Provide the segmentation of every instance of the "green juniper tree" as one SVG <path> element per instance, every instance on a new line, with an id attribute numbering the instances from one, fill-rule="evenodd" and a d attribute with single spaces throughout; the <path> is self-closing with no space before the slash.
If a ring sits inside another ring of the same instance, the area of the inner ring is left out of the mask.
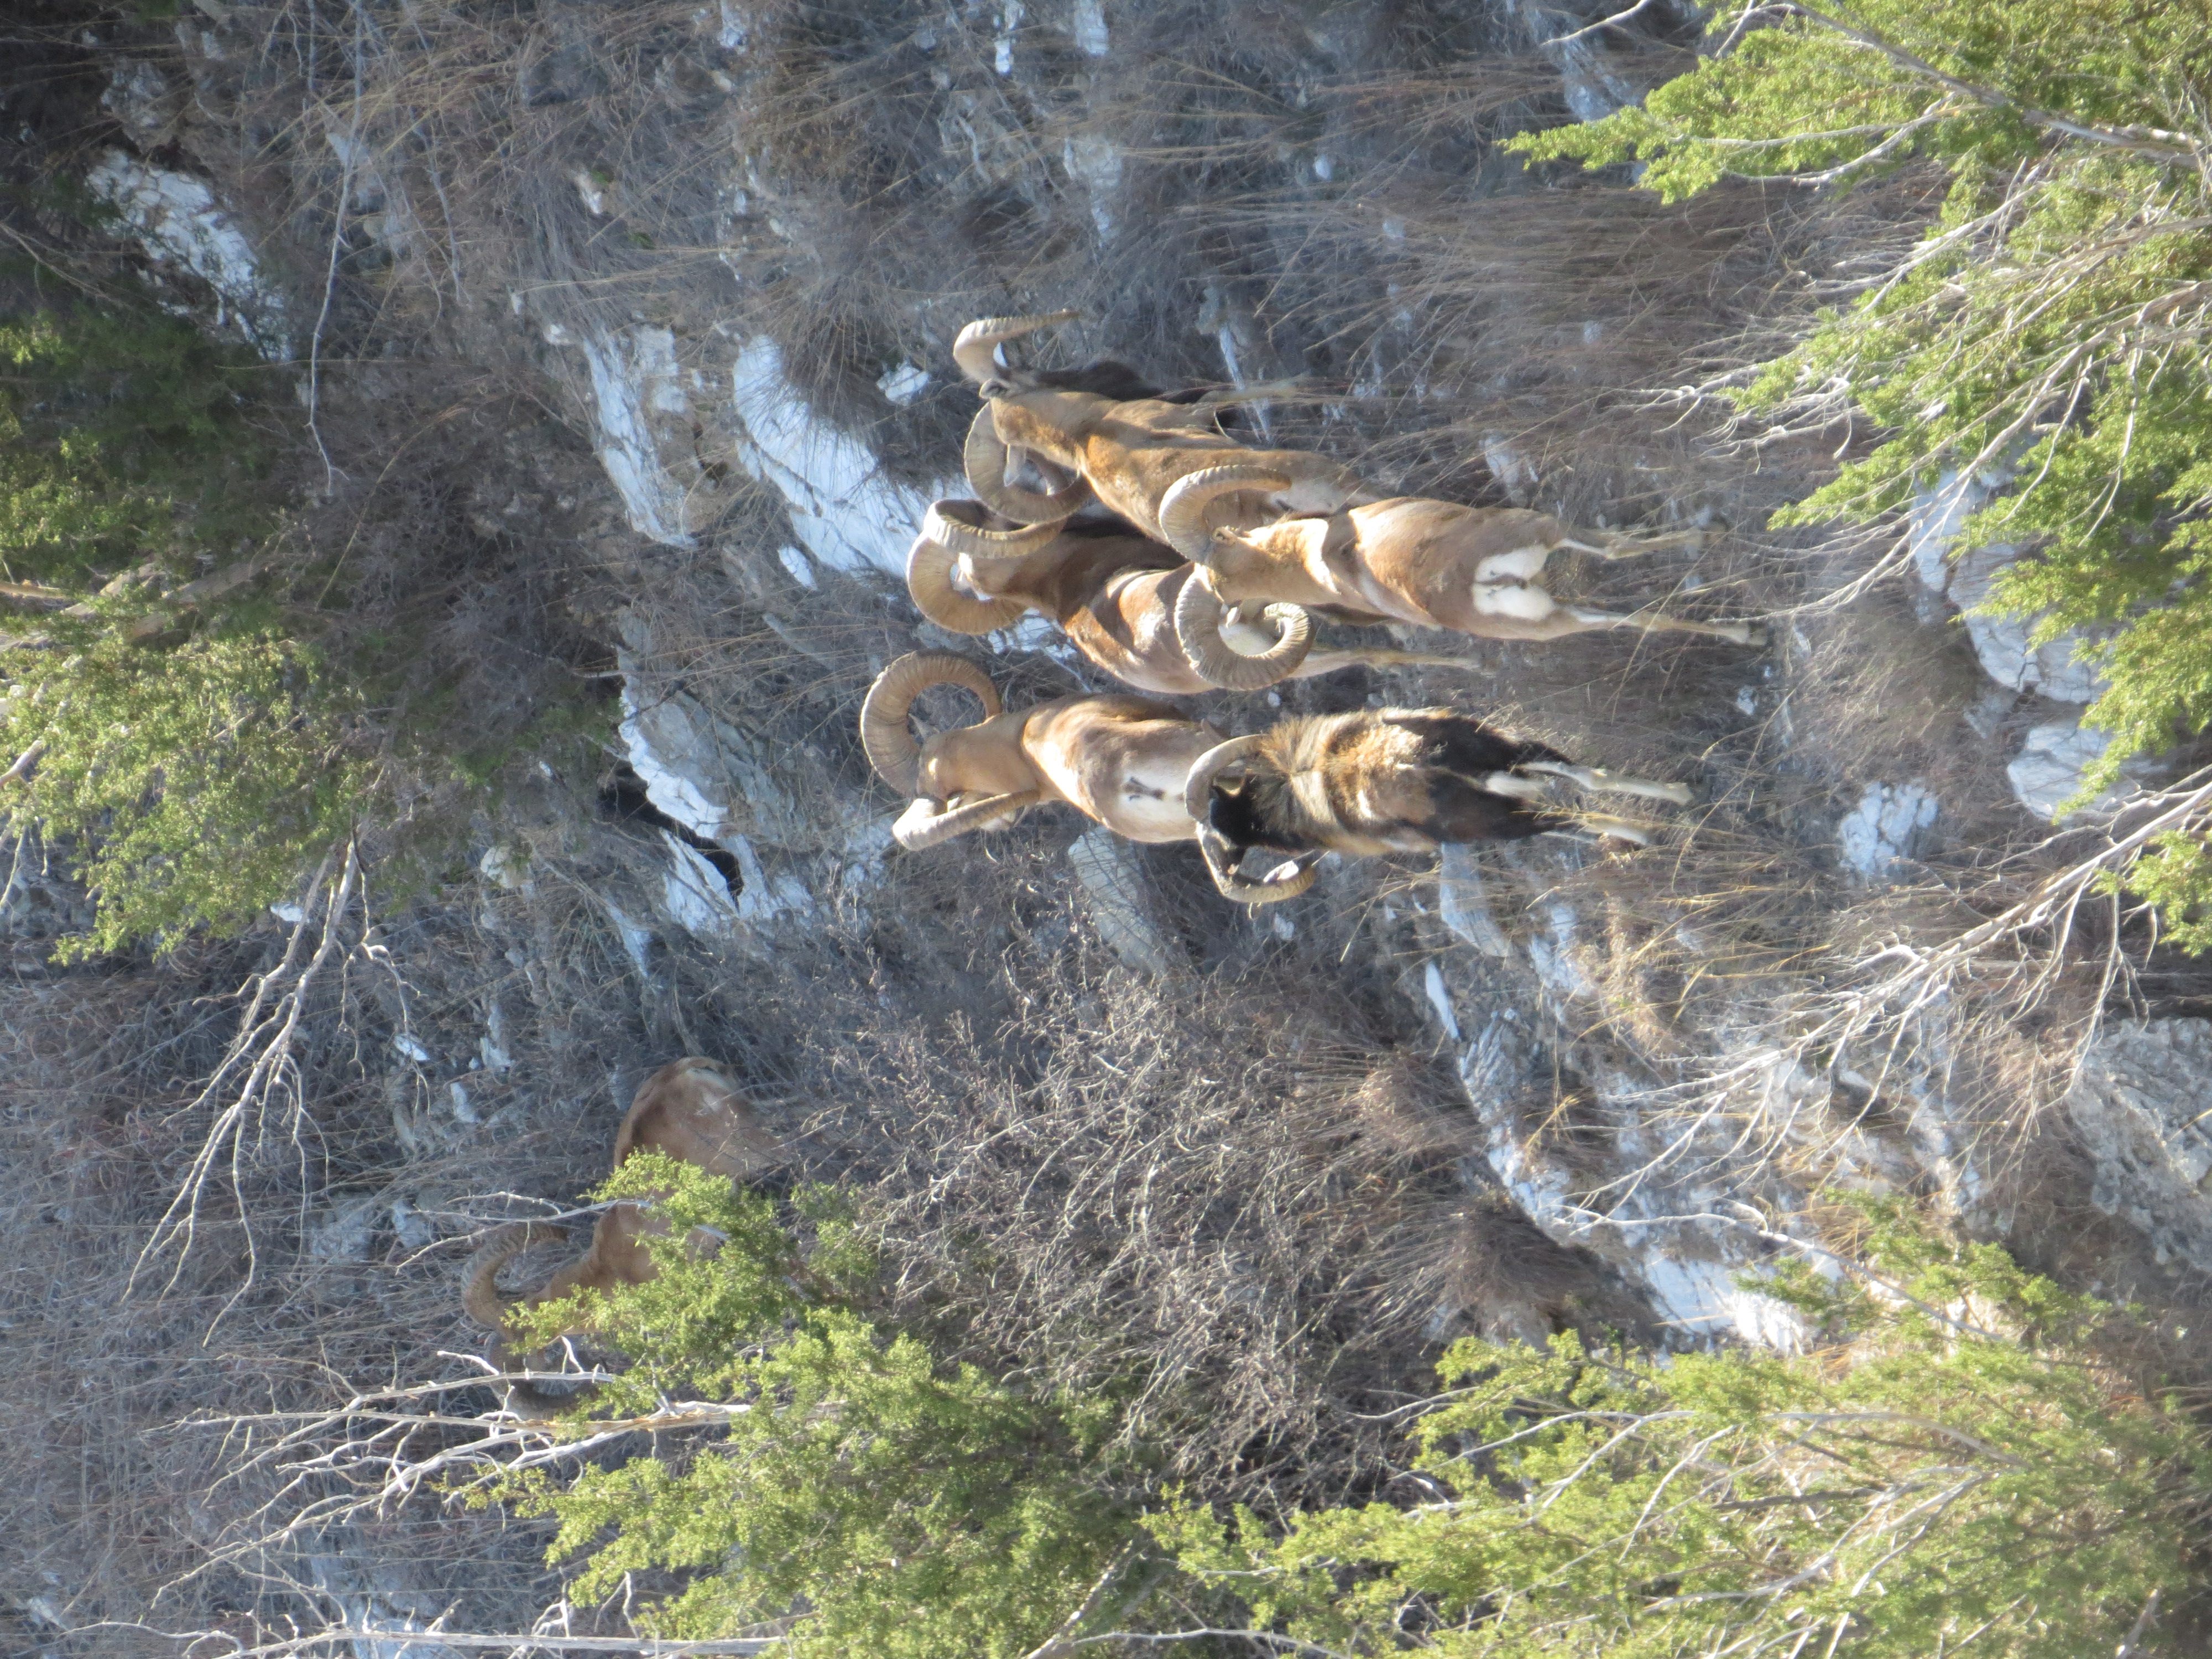
<path id="1" fill-rule="evenodd" d="M 1047 1639 L 1127 1556 L 1136 1511 L 1119 1489 L 1124 1474 L 1104 1450 L 1117 1414 L 1106 1401 L 1047 1396 L 937 1358 L 916 1335 L 885 1328 L 861 1307 L 871 1263 L 827 1193 L 802 1193 L 817 1243 L 804 1258 L 776 1224 L 772 1201 L 657 1153 L 629 1158 L 599 1193 L 605 1199 L 664 1192 L 671 1236 L 648 1240 L 659 1275 L 649 1284 L 550 1305 L 535 1316 L 540 1338 L 585 1322 L 635 1363 L 577 1410 L 596 1418 L 652 1418 L 685 1401 L 731 1406 L 710 1439 L 665 1457 L 642 1445 L 621 1461 L 558 1476 L 541 1468 L 512 1474 L 483 1493 L 558 1519 L 550 1558 L 585 1557 L 572 1594 L 593 1600 L 618 1590 L 627 1572 L 674 1568 L 688 1572 L 689 1586 L 640 1614 L 644 1626 L 666 1638 L 708 1638 L 789 1620 L 792 1654 L 1018 1659 Z M 703 1226 L 724 1241 L 711 1256 L 688 1249 L 683 1239 Z"/>
<path id="2" fill-rule="evenodd" d="M 171 949 L 194 927 L 234 927 L 292 889 L 321 850 L 344 834 L 363 798 L 369 770 L 350 744 L 358 710 L 309 649 L 235 590 L 281 526 L 267 367 L 240 348 L 217 344 L 143 301 L 110 296 L 33 311 L 0 326 L 0 588 L 9 605 L 0 674 L 0 826 L 69 845 L 98 902 L 94 928 L 62 945 L 66 956 L 147 942 Z M 188 630 L 165 594 L 226 592 L 232 604 L 203 607 Z"/>
<path id="3" fill-rule="evenodd" d="M 189 324 L 143 303 L 79 301 L 63 308 L 43 308 L 0 325 L 0 580 L 70 588 L 149 561 L 190 573 L 195 553 L 259 539 L 275 526 L 271 500 L 260 486 L 272 463 L 271 446 L 255 419 L 271 371 L 249 351 L 210 341 Z"/>
<path id="4" fill-rule="evenodd" d="M 671 1192 L 653 1283 L 540 1309 L 526 1340 L 585 1324 L 624 1352 L 630 1368 L 578 1407 L 568 1426 L 602 1462 L 560 1463 L 536 1452 L 472 1491 L 557 1522 L 549 1559 L 574 1564 L 574 1596 L 605 1598 L 641 1575 L 674 1571 L 680 1587 L 634 1612 L 652 1633 L 696 1639 L 781 1632 L 792 1653 L 993 1656 L 1194 1650 L 1584 1656 L 1978 1654 L 2065 1659 L 2093 1652 L 2177 1653 L 2201 1584 L 2212 1448 L 2178 1393 L 2100 1358 L 2135 1329 L 2127 1316 L 2021 1270 L 2000 1248 L 1948 1243 L 1895 1203 L 1869 1206 L 1871 1289 L 1795 1267 L 1758 1284 L 1801 1310 L 1815 1343 L 1796 1357 L 1729 1347 L 1667 1358 L 1593 1349 L 1566 1334 L 1545 1349 L 1461 1340 L 1438 1366 L 1449 1392 L 1411 1412 L 1411 1451 L 1383 1502 L 1266 1512 L 1157 1485 L 1158 1462 L 1118 1445 L 1111 1398 L 1048 1396 L 935 1357 L 927 1339 L 867 1312 L 872 1270 L 848 1207 L 824 1189 L 799 1194 L 815 1242 L 803 1253 L 778 1224 L 771 1201 L 663 1158 L 629 1160 L 601 1197 Z M 700 1226 L 724 1239 L 712 1256 L 682 1242 Z"/>
<path id="5" fill-rule="evenodd" d="M 1421 1650 L 1544 1659 L 1973 1655 L 2050 1659 L 2114 1653 L 2132 1632 L 2136 1655 L 2185 1650 L 2158 1640 L 2197 1583 L 2212 1450 L 2191 1418 L 2097 1363 L 2087 1342 L 2112 1310 L 2022 1272 L 1996 1247 L 1948 1248 L 1881 1212 L 1869 1253 L 1888 1288 L 1875 1296 L 1798 1271 L 1761 1286 L 1798 1304 L 1829 1340 L 1798 1358 L 1727 1349 L 1664 1359 L 1589 1351 L 1569 1335 L 1543 1351 L 1462 1341 L 1439 1366 L 1452 1390 L 1419 1418 L 1410 1501 L 1305 1512 L 1278 1523 L 1184 1500 L 1147 1522 L 1184 1571 L 1217 1590 L 1216 1617 L 1340 1654 Z"/>
<path id="6" fill-rule="evenodd" d="M 97 908 L 91 929 L 60 942 L 64 957 L 142 946 L 172 950 L 196 930 L 233 931 L 295 891 L 330 848 L 365 829 L 387 890 L 424 878 L 522 755 L 604 739 L 606 707 L 557 670 L 490 720 L 455 690 L 477 666 L 398 617 L 411 590 L 385 575 L 357 582 L 347 554 L 380 507 L 371 487 L 349 501 L 341 541 L 299 490 L 306 441 L 289 380 L 240 345 L 216 342 L 127 287 L 100 288 L 89 279 L 0 322 L 0 828 L 15 843 L 0 872 L 21 856 L 57 854 L 89 884 Z M 37 272 L 0 268 L 35 297 Z"/>
<path id="7" fill-rule="evenodd" d="M 2212 15 L 2203 0 L 1871 0 L 1853 5 L 1789 0 L 1722 9 L 1711 23 L 1712 52 L 1696 68 L 1602 121 L 1523 136 L 1514 145 L 1531 158 L 1638 164 L 1638 182 L 1674 201 L 1738 175 L 1838 187 L 1907 163 L 1946 168 L 1951 185 L 1942 215 L 1918 242 L 1734 394 L 1747 412 L 1811 424 L 1856 410 L 1881 429 L 1881 443 L 1783 518 L 1790 523 L 1892 514 L 1923 491 L 1982 475 L 2009 484 L 1966 524 L 1961 545 L 2004 539 L 2034 550 L 1999 581 L 1991 607 L 2039 619 L 2039 640 L 2086 625 L 2105 629 L 2097 662 L 2111 685 L 2085 717 L 2112 738 L 2084 793 L 2104 787 L 2125 757 L 2162 750 L 2212 722 Z M 2160 906 L 2174 938 L 2193 950 L 2212 949 L 2212 865 L 2201 822 L 2166 835 L 2126 881 Z"/>

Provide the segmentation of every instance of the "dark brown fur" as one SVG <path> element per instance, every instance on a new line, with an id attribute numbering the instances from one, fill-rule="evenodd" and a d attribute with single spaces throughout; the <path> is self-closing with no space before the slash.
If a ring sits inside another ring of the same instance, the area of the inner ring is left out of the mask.
<path id="1" fill-rule="evenodd" d="M 1255 847 L 1293 855 L 1325 849 L 1356 857 L 1431 848 L 1443 842 L 1517 840 L 1571 826 L 1575 819 L 1488 787 L 1486 780 L 1530 761 L 1565 761 L 1566 757 L 1540 743 L 1513 738 L 1449 709 L 1384 709 L 1288 720 L 1267 732 L 1264 747 L 1247 763 L 1243 777 L 1217 779 L 1209 800 L 1209 823 L 1239 853 Z"/>

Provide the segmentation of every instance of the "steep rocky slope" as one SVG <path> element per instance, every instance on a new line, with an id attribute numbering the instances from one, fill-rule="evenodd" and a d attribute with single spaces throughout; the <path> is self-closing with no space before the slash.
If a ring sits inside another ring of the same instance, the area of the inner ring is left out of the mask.
<path id="1" fill-rule="evenodd" d="M 1133 1375 L 1195 1468 L 1355 1486 L 1375 1442 L 1362 1413 L 1409 1386 L 1449 1334 L 1611 1326 L 1670 1342 L 1794 1340 L 1793 1317 L 1735 1277 L 1781 1249 L 1849 1251 L 1836 1186 L 1918 1193 L 2042 1266 L 2193 1318 L 2212 1260 L 2201 979 L 2145 951 L 2102 901 L 2015 917 L 2128 804 L 2048 822 L 2095 748 L 2075 719 L 2094 690 L 2066 647 L 1963 612 L 2016 550 L 1952 546 L 1972 482 L 1931 494 L 1891 544 L 1759 532 L 1827 456 L 1725 428 L 1713 404 L 1651 391 L 1718 374 L 1775 337 L 1845 256 L 1926 210 L 1909 177 L 1834 206 L 1747 190 L 1670 213 L 1620 187 L 1528 179 L 1493 143 L 1527 122 L 1603 112 L 1669 70 L 1692 25 L 1668 8 L 1590 33 L 1599 7 L 1043 4 L 289 8 L 198 2 L 158 41 L 137 28 L 89 46 L 110 120 L 56 149 L 209 321 L 301 367 L 302 401 L 322 421 L 387 399 L 432 436 L 362 489 L 430 472 L 445 421 L 487 428 L 465 477 L 439 475 L 441 511 L 532 574 L 573 660 L 610 694 L 603 765 L 535 769 L 471 823 L 467 860 L 402 907 L 304 900 L 239 944 L 63 974 L 43 945 L 82 916 L 65 873 L 16 864 L 5 899 L 14 1203 L 47 1224 L 9 1293 L 14 1325 L 55 1376 L 99 1361 L 56 1442 L 82 1462 L 28 1460 L 6 1571 L 27 1628 L 143 1615 L 147 1586 L 214 1560 L 194 1612 L 244 1627 L 290 1595 L 315 1614 L 511 1629 L 559 1600 L 530 1542 L 417 1504 L 342 1524 L 336 1477 L 258 1467 L 203 1499 L 238 1443 L 157 1425 L 261 1399 L 303 1411 L 375 1376 L 466 1377 L 451 1264 L 482 1222 L 558 1206 L 592 1176 L 628 1090 L 660 1058 L 703 1050 L 738 1066 L 819 1173 L 867 1193 L 913 1308 L 958 1308 L 971 1352 L 1076 1380 Z M 1087 319 L 1040 354 L 1121 356 L 1164 380 L 1293 384 L 1257 407 L 1273 436 L 1326 449 L 1388 486 L 1715 532 L 1704 554 L 1606 573 L 1606 598 L 1776 617 L 1765 648 L 1596 635 L 1546 647 L 1462 641 L 1467 672 L 1345 674 L 1200 710 L 1241 731 L 1286 709 L 1449 702 L 1512 721 L 1593 761 L 1690 781 L 1700 801 L 1626 859 L 1562 841 L 1331 870 L 1313 896 L 1252 915 L 1218 900 L 1190 854 L 1127 847 L 1047 812 L 1008 835 L 901 854 L 854 737 L 859 696 L 884 661 L 919 644 L 978 653 L 1016 702 L 1104 684 L 1039 624 L 964 642 L 918 621 L 899 580 L 924 506 L 957 483 L 968 415 L 948 344 L 970 316 L 1065 306 Z M 337 939 L 349 971 L 301 990 L 307 1021 L 278 1089 L 234 1111 L 205 1095 L 241 975 L 274 973 L 292 927 Z M 152 1234 L 185 1158 L 210 1135 L 222 1157 L 191 1202 L 201 1237 Z M 57 1281 L 121 1290 L 117 1245 L 153 1237 L 151 1285 L 96 1318 Z M 283 1536 L 257 1505 L 283 1489 L 325 1506 Z M 184 1514 L 98 1552 L 99 1519 Z"/>

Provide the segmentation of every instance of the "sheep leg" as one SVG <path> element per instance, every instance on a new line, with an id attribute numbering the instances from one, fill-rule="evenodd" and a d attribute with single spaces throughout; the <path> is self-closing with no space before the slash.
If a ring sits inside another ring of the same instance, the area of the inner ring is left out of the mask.
<path id="1" fill-rule="evenodd" d="M 1627 842 L 1640 848 L 1650 846 L 1650 836 L 1644 829 L 1628 821 L 1601 815 L 1577 814 L 1575 818 L 1577 827 L 1590 830 L 1604 837 Z"/>
<path id="2" fill-rule="evenodd" d="M 1759 645 L 1765 643 L 1765 630 L 1753 624 L 1708 623 L 1665 615 L 1650 616 L 1611 613 L 1573 605 L 1561 608 L 1576 621 L 1592 628 L 1632 628 L 1645 631 L 1681 631 L 1723 638 L 1741 645 Z"/>
<path id="3" fill-rule="evenodd" d="M 1621 532 L 1577 529 L 1571 532 L 1556 545 L 1612 561 L 1676 548 L 1699 549 L 1705 543 L 1705 532 L 1693 529 L 1640 536 Z"/>
<path id="4" fill-rule="evenodd" d="M 1471 659 L 1449 654 L 1416 653 L 1393 649 L 1348 647 L 1313 652 L 1288 678 L 1297 678 L 1314 677 L 1349 666 L 1433 666 L 1473 671 L 1480 665 Z"/>
<path id="5" fill-rule="evenodd" d="M 1483 776 L 1480 786 L 1485 792 L 1510 799 L 1526 801 L 1549 801 L 1552 798 L 1547 787 L 1534 780 L 1506 771 L 1496 771 Z"/>
<path id="6" fill-rule="evenodd" d="M 1692 798 L 1689 788 L 1680 784 L 1619 776 L 1602 770 L 1565 763 L 1542 761 L 1521 762 L 1519 770 L 1565 777 L 1583 788 L 1596 792 L 1622 793 L 1645 798 L 1665 800 L 1679 805 L 1689 805 Z"/>
<path id="7" fill-rule="evenodd" d="M 1439 650 L 1370 650 L 1365 646 L 1346 646 L 1341 650 L 1317 650 L 1307 661 L 1317 657 L 1336 657 L 1339 665 L 1358 665 L 1362 668 L 1466 668 L 1469 672 L 1480 665 L 1468 657 L 1456 657 Z"/>

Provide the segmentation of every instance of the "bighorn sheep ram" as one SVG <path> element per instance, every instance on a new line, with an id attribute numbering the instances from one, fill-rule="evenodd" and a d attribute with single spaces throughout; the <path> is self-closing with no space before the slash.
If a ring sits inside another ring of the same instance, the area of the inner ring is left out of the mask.
<path id="1" fill-rule="evenodd" d="M 657 1069 L 640 1087 L 615 1139 L 611 1166 L 617 1168 L 635 1151 L 654 1150 L 734 1181 L 751 1178 L 784 1161 L 784 1147 L 715 1061 L 689 1056 Z M 644 1203 L 625 1200 L 611 1206 L 596 1222 L 589 1250 L 521 1298 L 519 1305 L 532 1308 L 586 1290 L 599 1291 L 650 1281 L 657 1271 L 643 1238 L 667 1232 L 667 1223 Z M 494 1231 L 470 1258 L 464 1273 L 462 1300 L 467 1313 L 495 1333 L 489 1357 L 503 1371 L 514 1368 L 506 1332 L 514 1304 L 503 1300 L 495 1281 L 501 1267 L 522 1250 L 567 1237 L 566 1230 L 541 1221 L 506 1224 Z M 574 1404 L 581 1395 L 552 1395 L 526 1382 L 511 1384 L 510 1406 L 550 1414 Z"/>
<path id="2" fill-rule="evenodd" d="M 948 653 L 915 653 L 895 660 L 880 673 L 864 702 L 860 725 L 864 749 L 878 774 L 915 800 L 892 827 L 895 838 L 909 849 L 923 849 L 963 833 L 1008 823 L 1029 805 L 1063 802 L 1130 840 L 1158 843 L 1190 839 L 1194 826 L 1183 810 L 1184 782 L 1193 764 L 1218 741 L 1218 733 L 1150 699 L 1118 695 L 1066 696 L 1013 713 L 1003 712 L 996 690 L 979 665 Z M 930 686 L 950 684 L 972 691 L 982 702 L 986 717 L 976 725 L 941 732 L 919 744 L 908 731 L 908 716 L 916 696 Z"/>
<path id="3" fill-rule="evenodd" d="M 1236 902 L 1258 905 L 1297 896 L 1313 884 L 1317 860 L 1332 850 L 1352 858 L 1432 848 L 1443 842 L 1518 840 L 1552 830 L 1580 827 L 1638 845 L 1649 840 L 1641 828 L 1621 820 L 1550 806 L 1544 776 L 1559 776 L 1582 787 L 1686 804 L 1690 793 L 1681 785 L 1615 776 L 1575 764 L 1546 744 L 1512 738 L 1449 709 L 1383 709 L 1289 720 L 1266 732 L 1228 740 L 1202 756 L 1188 774 L 1183 802 L 1218 890 Z M 1238 866 L 1254 848 L 1289 855 L 1260 880 L 1244 878 Z"/>
<path id="4" fill-rule="evenodd" d="M 1695 530 L 1639 538 L 1616 532 L 1572 529 L 1547 515 L 1517 508 L 1479 508 L 1407 496 L 1358 505 L 1328 514 L 1245 528 L 1240 503 L 1285 481 L 1265 463 L 1240 460 L 1182 476 L 1167 491 L 1159 510 L 1165 538 L 1204 573 L 1180 591 L 1176 617 L 1178 635 L 1193 664 L 1203 673 L 1221 658 L 1220 621 L 1223 604 L 1268 602 L 1364 611 L 1389 620 L 1498 640 L 1544 641 L 1586 631 L 1621 628 L 1698 633 L 1753 645 L 1764 636 L 1748 623 L 1699 622 L 1666 615 L 1616 613 L 1557 600 L 1540 582 L 1547 560 L 1561 549 L 1616 559 L 1701 540 Z"/>
<path id="5" fill-rule="evenodd" d="M 1093 497 L 1152 538 L 1161 539 L 1158 510 L 1164 495 L 1182 476 L 1235 459 L 1265 469 L 1273 483 L 1246 493 L 1237 504 L 1240 523 L 1266 524 L 1286 512 L 1327 513 L 1368 496 L 1351 471 L 1321 457 L 1296 450 L 1249 450 L 1218 430 L 1214 402 L 1178 403 L 1162 397 L 1123 398 L 1113 392 L 1139 389 L 1108 371 L 1134 377 L 1121 365 L 1097 364 L 1070 374 L 1006 368 L 997 360 L 999 344 L 1080 315 L 1070 312 L 980 319 L 964 327 L 952 348 L 956 362 L 986 400 L 968 435 L 964 458 L 970 487 L 994 510 L 1016 521 L 1036 523 L 1065 518 Z M 1078 476 L 1046 495 L 1007 482 L 1018 452 Z"/>
<path id="6" fill-rule="evenodd" d="M 1217 688 L 1250 690 L 1356 665 L 1467 665 L 1460 658 L 1383 649 L 1310 650 L 1310 623 L 1302 608 L 1286 605 L 1267 608 L 1280 629 L 1233 617 L 1216 604 L 1207 672 L 1200 673 L 1186 653 L 1174 624 L 1177 600 L 1194 568 L 1170 550 L 1113 524 L 1073 526 L 1060 520 L 1012 530 L 990 528 L 981 503 L 950 500 L 933 502 L 909 554 L 907 574 L 911 597 L 927 618 L 952 632 L 979 635 L 1012 625 L 1033 609 L 1051 616 L 1089 661 L 1139 691 L 1185 696 Z"/>

